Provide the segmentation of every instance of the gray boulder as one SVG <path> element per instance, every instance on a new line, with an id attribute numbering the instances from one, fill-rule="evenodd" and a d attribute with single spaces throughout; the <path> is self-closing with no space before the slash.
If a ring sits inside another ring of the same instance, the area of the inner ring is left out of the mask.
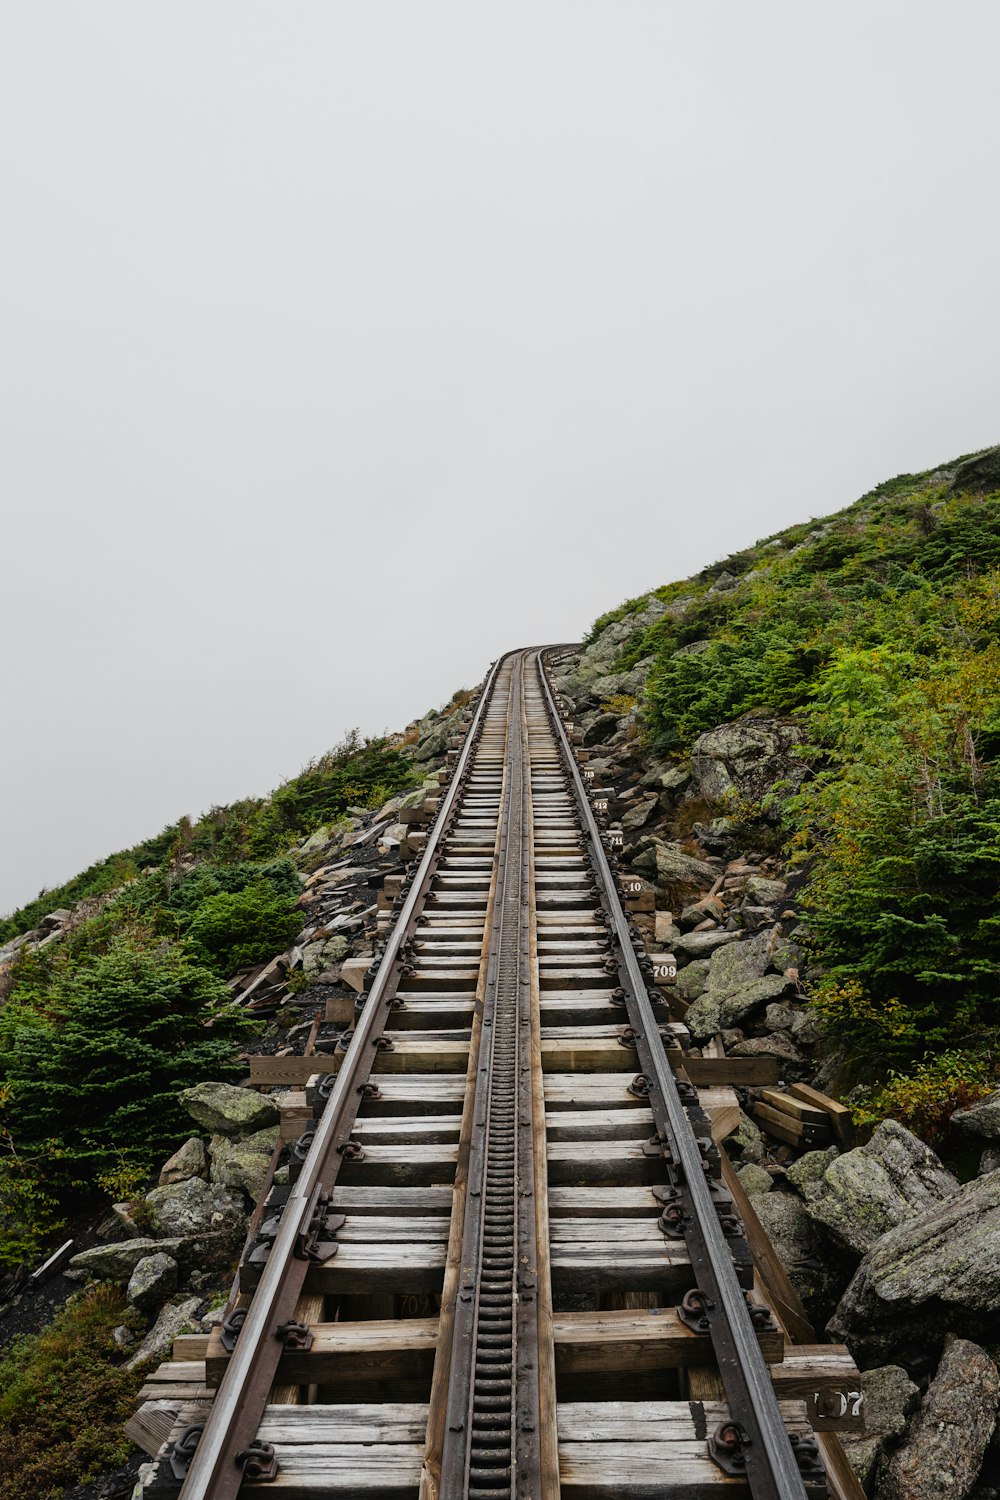
<path id="1" fill-rule="evenodd" d="M 168 1239 L 137 1238 L 115 1243 L 99 1245 L 78 1253 L 70 1259 L 70 1268 L 94 1277 L 127 1284 L 140 1261 L 149 1256 L 162 1253 L 182 1263 L 191 1252 L 193 1241 L 184 1238 Z"/>
<path id="2" fill-rule="evenodd" d="M 785 900 L 786 887 L 783 881 L 766 878 L 762 876 L 752 876 L 746 882 L 743 892 L 744 903 L 766 907 L 775 906 Z"/>
<path id="3" fill-rule="evenodd" d="M 711 970 L 706 987 L 685 1015 L 685 1021 L 693 1038 L 700 1041 L 722 1030 L 736 1026 L 760 1006 L 785 994 L 790 983 L 781 975 L 765 975 L 731 991 L 719 991 L 711 987 Z"/>
<path id="4" fill-rule="evenodd" d="M 161 1169 L 158 1181 L 160 1186 L 175 1184 L 193 1176 L 204 1177 L 207 1171 L 207 1158 L 203 1142 L 198 1137 L 191 1137 L 167 1161 Z"/>
<path id="5" fill-rule="evenodd" d="M 807 1152 L 786 1166 L 786 1180 L 805 1198 L 809 1198 L 819 1191 L 827 1169 L 839 1154 L 835 1145 L 823 1150 L 815 1150 Z"/>
<path id="6" fill-rule="evenodd" d="M 741 940 L 713 954 L 709 976 L 709 987 L 720 994 L 732 994 L 764 976 L 770 966 L 776 939 L 776 929 L 769 928 L 748 939 Z"/>
<path id="7" fill-rule="evenodd" d="M 838 1285 L 835 1275 L 826 1263 L 816 1228 L 806 1214 L 801 1200 L 795 1194 L 774 1191 L 754 1197 L 754 1209 L 785 1268 L 811 1319 L 819 1323 L 827 1316 L 836 1299 Z"/>
<path id="8" fill-rule="evenodd" d="M 700 735 L 692 746 L 692 773 L 698 796 L 718 800 L 732 793 L 746 801 L 758 801 L 780 780 L 798 786 L 807 770 L 805 762 L 793 756 L 794 747 L 802 741 L 802 730 L 796 725 L 756 711 Z"/>
<path id="9" fill-rule="evenodd" d="M 860 1385 L 863 1396 L 864 1433 L 841 1433 L 841 1443 L 859 1481 L 866 1488 L 871 1481 L 877 1460 L 888 1444 L 905 1433 L 908 1416 L 919 1400 L 920 1391 L 901 1366 L 885 1365 L 861 1373 Z"/>
<path id="10" fill-rule="evenodd" d="M 735 1057 L 750 1057 L 759 1056 L 775 1058 L 780 1065 L 782 1076 L 794 1080 L 801 1080 L 809 1073 L 809 1065 L 787 1034 L 778 1032 L 766 1036 L 752 1038 L 738 1043 L 729 1050 L 729 1055 Z"/>
<path id="11" fill-rule="evenodd" d="M 869 1142 L 832 1160 L 815 1192 L 810 1197 L 805 1209 L 840 1245 L 861 1257 L 881 1235 L 930 1206 L 951 1197 L 958 1189 L 958 1181 L 945 1169 L 934 1152 L 895 1120 L 882 1121 Z"/>
<path id="12" fill-rule="evenodd" d="M 741 1108 L 739 1112 L 739 1121 L 737 1127 L 726 1140 L 725 1145 L 730 1153 L 740 1155 L 744 1162 L 760 1162 L 765 1154 L 762 1132 L 753 1120 Z"/>
<path id="13" fill-rule="evenodd" d="M 941 1201 L 935 1202 L 882 1235 L 865 1255 L 828 1325 L 836 1339 L 849 1339 L 856 1356 L 875 1361 L 906 1345 L 916 1331 L 924 1342 L 949 1328 L 971 1333 L 1000 1314 L 1000 1171 L 967 1183 Z"/>
<path id="14" fill-rule="evenodd" d="M 313 980 L 318 980 L 320 974 L 335 967 L 347 954 L 350 948 L 349 940 L 341 933 L 332 937 L 306 944 L 303 949 L 303 968 L 307 977 Z"/>
<path id="15" fill-rule="evenodd" d="M 255 1091 L 222 1082 L 204 1082 L 179 1093 L 179 1101 L 196 1122 L 208 1131 L 232 1136 L 245 1135 L 280 1121 L 280 1113 L 274 1102 Z"/>
<path id="16" fill-rule="evenodd" d="M 192 1297 L 175 1304 L 168 1304 L 162 1308 L 153 1327 L 139 1345 L 124 1367 L 130 1370 L 148 1361 L 161 1359 L 171 1349 L 174 1339 L 187 1329 L 193 1328 L 201 1301 L 200 1297 Z"/>
<path id="17" fill-rule="evenodd" d="M 640 800 L 621 817 L 621 826 L 624 831 L 633 831 L 643 827 L 649 820 L 658 807 L 656 797 Z"/>
<path id="18" fill-rule="evenodd" d="M 748 1197 L 755 1197 L 772 1190 L 774 1180 L 770 1174 L 764 1167 L 752 1162 L 747 1162 L 737 1170 L 737 1176 L 740 1183 Z"/>
<path id="19" fill-rule="evenodd" d="M 676 989 L 683 999 L 694 1001 L 708 988 L 709 960 L 694 960 L 679 970 L 676 981 Z M 705 1036 L 712 1033 L 706 1031 Z"/>
<path id="20" fill-rule="evenodd" d="M 883 1490 L 886 1500 L 964 1500 L 975 1484 L 995 1425 L 1000 1383 L 996 1366 L 982 1348 L 968 1340 L 949 1338 L 935 1376 L 914 1419 L 906 1444 L 891 1457 Z"/>
<path id="21" fill-rule="evenodd" d="M 691 777 L 690 766 L 676 766 L 660 763 L 647 772 L 640 780 L 639 786 L 659 791 L 677 791 L 688 784 Z"/>
<path id="22" fill-rule="evenodd" d="M 713 884 L 716 878 L 716 871 L 712 866 L 685 853 L 679 844 L 654 839 L 651 846 L 640 853 L 633 861 L 633 867 L 640 872 L 646 873 L 660 885 L 670 891 L 700 889 Z"/>
<path id="23" fill-rule="evenodd" d="M 210 1180 L 227 1188 L 240 1188 L 254 1201 L 259 1197 L 266 1175 L 277 1134 L 277 1129 L 259 1132 L 244 1141 L 233 1141 L 223 1136 L 212 1137 Z"/>
<path id="24" fill-rule="evenodd" d="M 235 1237 L 244 1231 L 246 1218 L 241 1200 L 225 1188 L 216 1183 L 209 1183 L 200 1178 L 189 1178 L 178 1183 L 156 1188 L 146 1195 L 157 1231 L 164 1235 L 184 1238 L 212 1233 Z"/>
<path id="25" fill-rule="evenodd" d="M 711 954 L 717 949 L 733 942 L 737 939 L 738 933 L 719 930 L 708 930 L 706 931 L 694 931 L 683 934 L 675 942 L 675 948 L 693 958 L 701 958 Z"/>
<path id="26" fill-rule="evenodd" d="M 984 1098 L 977 1101 L 967 1108 L 954 1111 L 951 1117 L 951 1122 L 974 1135 L 1000 1141 L 1000 1090 Z"/>
<path id="27" fill-rule="evenodd" d="M 150 1311 L 164 1302 L 176 1290 L 178 1283 L 178 1264 L 172 1257 L 159 1251 L 140 1259 L 129 1280 L 126 1293 L 127 1300 L 143 1311 Z"/>

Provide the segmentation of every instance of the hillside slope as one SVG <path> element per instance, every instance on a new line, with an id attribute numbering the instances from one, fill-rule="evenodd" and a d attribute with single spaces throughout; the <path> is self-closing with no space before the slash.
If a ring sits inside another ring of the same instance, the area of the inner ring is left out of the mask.
<path id="1" fill-rule="evenodd" d="M 1000 448 L 925 473 L 899 476 L 829 518 L 800 524 L 599 618 L 563 685 L 589 743 L 625 746 L 637 764 L 658 767 L 670 828 L 697 853 L 761 850 L 789 865 L 808 924 L 806 986 L 838 1047 L 826 1073 L 843 1087 L 861 1083 L 853 1098 L 875 1118 L 890 1112 L 939 1137 L 954 1106 L 994 1082 L 1000 992 Z"/>

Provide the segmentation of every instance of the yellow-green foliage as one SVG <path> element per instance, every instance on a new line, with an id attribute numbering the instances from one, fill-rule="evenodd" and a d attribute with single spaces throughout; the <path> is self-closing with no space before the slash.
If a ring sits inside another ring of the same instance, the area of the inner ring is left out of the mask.
<path id="1" fill-rule="evenodd" d="M 638 701 L 635 696 L 622 693 L 612 695 L 604 702 L 600 706 L 602 712 L 609 713 L 621 718 L 630 714 L 638 707 Z"/>
<path id="2" fill-rule="evenodd" d="M 873 1127 L 888 1116 L 898 1120 L 935 1148 L 944 1150 L 959 1143 L 958 1131 L 949 1119 L 956 1109 L 963 1108 L 992 1092 L 995 1085 L 993 1056 L 990 1052 L 949 1050 L 915 1065 L 909 1073 L 891 1071 L 883 1085 L 867 1092 L 861 1103 L 854 1105 L 854 1120 L 864 1128 Z"/>

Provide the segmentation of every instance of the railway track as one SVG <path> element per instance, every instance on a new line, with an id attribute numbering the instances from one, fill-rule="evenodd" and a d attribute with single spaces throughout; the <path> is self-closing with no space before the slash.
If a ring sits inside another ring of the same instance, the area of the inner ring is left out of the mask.
<path id="1" fill-rule="evenodd" d="M 294 1149 L 290 1186 L 272 1187 L 241 1265 L 238 1301 L 204 1353 L 214 1400 L 185 1406 L 157 1459 L 145 1496 L 200 1500 L 271 1495 L 297 1500 L 350 1495 L 415 1500 L 538 1500 L 733 1494 L 768 1500 L 855 1494 L 830 1461 L 837 1409 L 821 1358 L 804 1371 L 789 1359 L 778 1309 L 767 1301 L 713 1135 L 713 1089 L 703 1089 L 627 918 L 599 822 L 538 653 L 523 650 L 496 664 L 478 701 L 426 845 L 397 900 L 396 917 L 351 1028 L 308 1085 L 316 1120 Z"/>

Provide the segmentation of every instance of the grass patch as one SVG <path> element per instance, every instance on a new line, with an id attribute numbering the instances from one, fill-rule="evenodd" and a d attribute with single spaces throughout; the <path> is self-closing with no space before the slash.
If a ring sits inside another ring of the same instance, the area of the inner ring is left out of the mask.
<path id="1" fill-rule="evenodd" d="M 50 1500 L 72 1485 L 86 1483 L 127 1461 L 131 1446 L 122 1433 L 144 1378 L 144 1370 L 124 1371 L 111 1331 L 130 1315 L 122 1291 L 103 1284 L 70 1300 L 42 1333 L 17 1339 L 0 1360 L 0 1500 Z"/>

